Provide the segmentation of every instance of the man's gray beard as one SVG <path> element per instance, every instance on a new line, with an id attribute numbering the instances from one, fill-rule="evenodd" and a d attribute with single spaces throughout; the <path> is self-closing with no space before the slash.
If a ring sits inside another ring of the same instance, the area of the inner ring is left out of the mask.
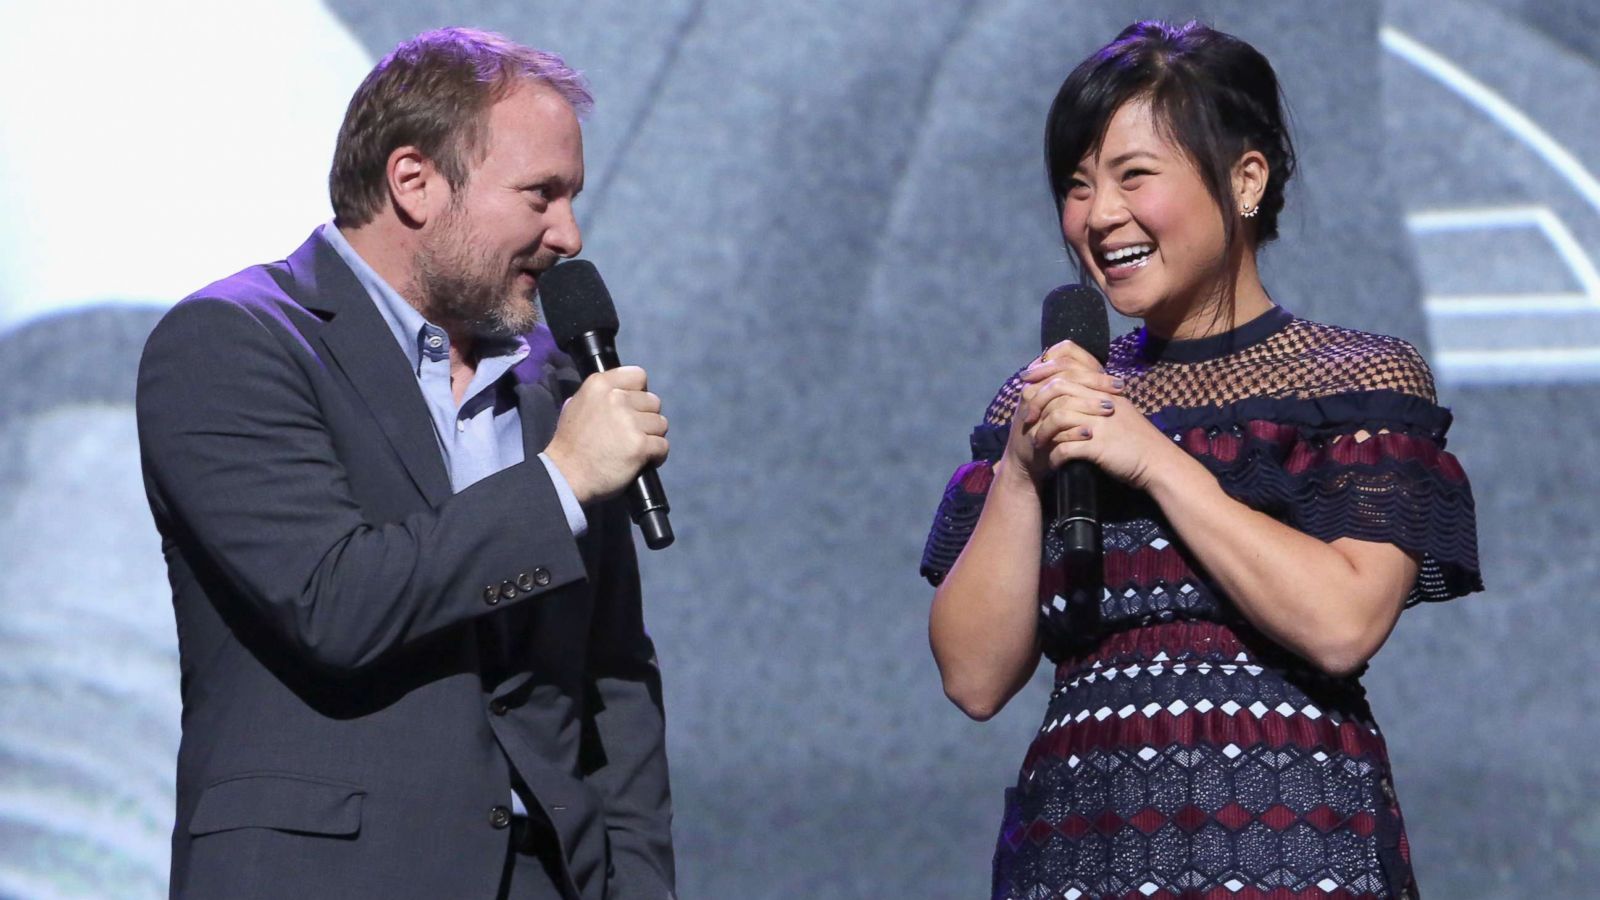
<path id="1" fill-rule="evenodd" d="M 491 267 L 473 264 L 484 262 L 465 253 L 451 253 L 443 257 L 430 250 L 419 255 L 416 281 L 425 316 L 448 330 L 459 328 L 476 337 L 489 338 L 506 338 L 524 334 L 532 330 L 539 320 L 538 309 L 530 296 L 514 298 L 515 278 L 495 281 L 478 277 L 478 273 Z"/>

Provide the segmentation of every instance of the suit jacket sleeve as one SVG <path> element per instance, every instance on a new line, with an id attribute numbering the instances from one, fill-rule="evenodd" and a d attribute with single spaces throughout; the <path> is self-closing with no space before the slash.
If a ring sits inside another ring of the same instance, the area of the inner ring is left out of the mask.
<path id="1" fill-rule="evenodd" d="M 592 744 L 588 749 L 588 782 L 602 794 L 614 875 L 608 881 L 609 900 L 660 900 L 673 896 L 675 880 L 671 828 L 671 803 L 665 745 L 662 687 L 654 646 L 644 627 L 636 554 L 630 523 L 620 503 L 613 502 L 604 507 L 607 559 L 602 568 L 592 629 L 590 656 L 594 690 Z"/>
<path id="2" fill-rule="evenodd" d="M 306 660 L 334 670 L 354 670 L 433 633 L 586 577 L 584 566 L 548 474 L 537 460 L 515 465 L 460 492 L 434 508 L 396 521 L 370 522 L 353 495 L 316 383 L 333 383 L 291 316 L 310 314 L 278 304 L 192 298 L 176 306 L 152 333 L 141 362 L 136 403 L 141 451 L 149 495 L 158 523 L 184 554 L 198 554 L 196 569 L 214 573 Z M 485 592 L 539 566 L 551 573 L 548 582 L 493 601 Z"/>

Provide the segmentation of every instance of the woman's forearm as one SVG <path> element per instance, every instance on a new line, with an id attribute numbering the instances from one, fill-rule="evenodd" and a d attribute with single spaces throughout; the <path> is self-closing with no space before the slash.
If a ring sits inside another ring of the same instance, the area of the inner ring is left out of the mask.
<path id="1" fill-rule="evenodd" d="M 984 507 L 967 545 L 936 592 L 930 615 L 929 639 L 947 696 L 971 718 L 982 720 L 993 716 L 1028 680 L 1039 662 L 1037 598 L 1042 527 L 1042 513 L 1037 489 L 1027 474 L 1009 470 L 1005 461 L 997 463 Z"/>
<path id="2" fill-rule="evenodd" d="M 1394 545 L 1346 539 L 1326 542 L 1296 530 L 1228 496 L 1213 475 L 1200 463 L 1176 447 L 1151 469 L 1147 490 L 1160 506 L 1181 540 L 1243 616 L 1268 636 L 1332 675 L 1353 674 L 1379 649 L 1393 627 L 1417 573 L 1417 563 Z"/>

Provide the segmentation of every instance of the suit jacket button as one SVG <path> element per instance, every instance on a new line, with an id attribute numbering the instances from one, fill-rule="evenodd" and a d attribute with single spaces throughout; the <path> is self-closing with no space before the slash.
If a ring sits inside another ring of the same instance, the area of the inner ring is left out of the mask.
<path id="1" fill-rule="evenodd" d="M 520 573 L 516 579 L 516 584 L 519 589 L 524 592 L 528 592 L 533 590 L 535 586 L 534 578 L 529 573 Z"/>
<path id="2" fill-rule="evenodd" d="M 516 585 L 509 581 L 501 583 L 500 592 L 501 597 L 508 600 L 516 597 L 518 592 Z"/>
<path id="3" fill-rule="evenodd" d="M 490 811 L 490 815 L 489 820 L 492 827 L 498 830 L 507 828 L 511 823 L 512 816 L 510 811 L 507 807 L 496 805 Z"/>
<path id="4" fill-rule="evenodd" d="M 499 591 L 495 586 L 491 585 L 484 588 L 483 598 L 486 603 L 491 606 L 496 605 L 500 600 Z"/>
<path id="5" fill-rule="evenodd" d="M 490 712 L 497 716 L 503 716 L 508 712 L 509 708 L 507 704 L 502 700 L 496 699 L 491 702 L 489 706 Z"/>
<path id="6" fill-rule="evenodd" d="M 545 567 L 536 567 L 532 572 L 534 583 L 541 587 L 547 586 L 551 580 L 550 572 Z"/>
<path id="7" fill-rule="evenodd" d="M 1392 781 L 1386 777 L 1380 780 L 1380 789 L 1386 801 L 1391 804 L 1395 803 L 1397 799 L 1396 793 Z"/>

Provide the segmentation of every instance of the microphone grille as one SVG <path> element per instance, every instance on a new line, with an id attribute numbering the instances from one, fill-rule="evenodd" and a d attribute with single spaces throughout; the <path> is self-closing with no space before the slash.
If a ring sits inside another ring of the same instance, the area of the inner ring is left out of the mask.
<path id="1" fill-rule="evenodd" d="M 1086 350 L 1103 364 L 1106 360 L 1109 350 L 1110 337 L 1109 321 L 1104 302 L 1097 292 L 1082 284 L 1071 284 L 1058 287 L 1049 293 L 1043 302 L 1041 329 L 1041 346 L 1045 349 L 1068 338 Z"/>
<path id="2" fill-rule="evenodd" d="M 595 266 L 587 260 L 570 260 L 552 267 L 540 276 L 538 290 L 546 323 L 550 329 L 557 345 L 563 347 L 586 332 L 603 331 L 615 334 L 619 326 L 617 314 L 611 297 Z"/>

